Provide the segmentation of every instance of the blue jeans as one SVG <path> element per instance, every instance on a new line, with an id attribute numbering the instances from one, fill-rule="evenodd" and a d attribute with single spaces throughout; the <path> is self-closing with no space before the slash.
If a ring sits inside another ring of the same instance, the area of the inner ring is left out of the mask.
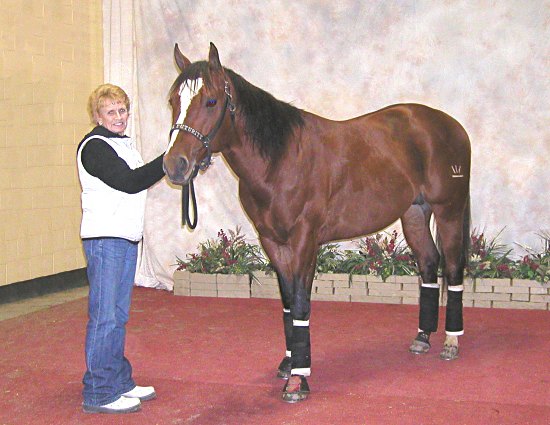
<path id="1" fill-rule="evenodd" d="M 87 325 L 85 346 L 86 370 L 83 378 L 84 390 L 83 388 L 84 405 L 99 406 L 113 402 L 122 394 L 131 390 L 136 386 L 132 378 L 132 367 L 124 355 L 125 337 L 126 333 L 125 326 L 128 320 L 137 261 L 137 243 L 118 238 L 95 238 L 82 240 L 87 262 L 87 273 L 90 286 L 88 308 L 89 321 Z"/>

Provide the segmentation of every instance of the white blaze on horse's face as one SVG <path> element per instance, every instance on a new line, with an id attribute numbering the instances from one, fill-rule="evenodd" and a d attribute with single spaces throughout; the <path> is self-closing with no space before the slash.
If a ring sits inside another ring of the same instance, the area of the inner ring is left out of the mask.
<path id="1" fill-rule="evenodd" d="M 183 124 L 186 116 L 187 110 L 192 100 L 197 94 L 203 84 L 202 78 L 199 78 L 195 80 L 187 80 L 182 83 L 179 90 L 180 106 L 180 112 L 178 118 L 174 124 Z M 169 144 L 165 154 L 167 154 L 175 142 L 179 131 L 174 131 L 171 136 Z"/>

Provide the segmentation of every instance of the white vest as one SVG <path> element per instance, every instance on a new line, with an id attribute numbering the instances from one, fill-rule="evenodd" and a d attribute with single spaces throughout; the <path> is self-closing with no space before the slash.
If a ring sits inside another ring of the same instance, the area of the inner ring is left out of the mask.
<path id="1" fill-rule="evenodd" d="M 81 199 L 83 212 L 81 226 L 81 238 L 108 237 L 117 237 L 136 242 L 142 240 L 146 193 L 146 189 L 136 194 L 129 194 L 113 189 L 98 178 L 93 176 L 87 172 L 82 164 L 81 156 L 82 150 L 87 143 L 94 138 L 103 140 L 107 143 L 116 151 L 117 155 L 125 161 L 132 170 L 144 164 L 140 154 L 134 146 L 131 138 L 108 138 L 95 135 L 83 141 L 77 153 L 77 160 L 78 170 L 82 191 Z"/>

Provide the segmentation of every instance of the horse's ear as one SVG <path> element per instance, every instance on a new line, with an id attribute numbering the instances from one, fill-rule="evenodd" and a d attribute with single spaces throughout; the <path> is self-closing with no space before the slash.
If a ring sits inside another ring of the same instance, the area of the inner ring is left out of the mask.
<path id="1" fill-rule="evenodd" d="M 190 60 L 185 57 L 180 50 L 178 45 L 176 42 L 174 50 L 174 57 L 177 65 L 181 73 L 182 72 L 183 72 L 185 68 L 191 64 Z"/>
<path id="2" fill-rule="evenodd" d="M 209 67 L 210 71 L 217 71 L 221 70 L 222 66 L 219 57 L 218 51 L 215 45 L 211 42 L 210 44 L 209 57 Z"/>

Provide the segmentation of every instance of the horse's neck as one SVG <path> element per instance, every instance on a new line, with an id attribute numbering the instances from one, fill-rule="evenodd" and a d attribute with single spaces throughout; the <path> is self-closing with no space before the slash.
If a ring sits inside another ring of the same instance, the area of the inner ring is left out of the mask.
<path id="1" fill-rule="evenodd" d="M 242 183 L 248 187 L 252 188 L 258 185 L 262 186 L 266 175 L 269 162 L 262 158 L 258 150 L 254 148 L 251 142 L 243 131 L 236 128 L 236 137 L 227 140 L 229 141 L 222 153 L 227 163 Z"/>
<path id="2" fill-rule="evenodd" d="M 250 148 L 241 147 L 231 149 L 223 153 L 225 160 L 239 179 L 248 184 L 251 185 L 262 180 L 266 174 L 267 168 L 267 162 L 260 156 L 258 152 Z"/>

